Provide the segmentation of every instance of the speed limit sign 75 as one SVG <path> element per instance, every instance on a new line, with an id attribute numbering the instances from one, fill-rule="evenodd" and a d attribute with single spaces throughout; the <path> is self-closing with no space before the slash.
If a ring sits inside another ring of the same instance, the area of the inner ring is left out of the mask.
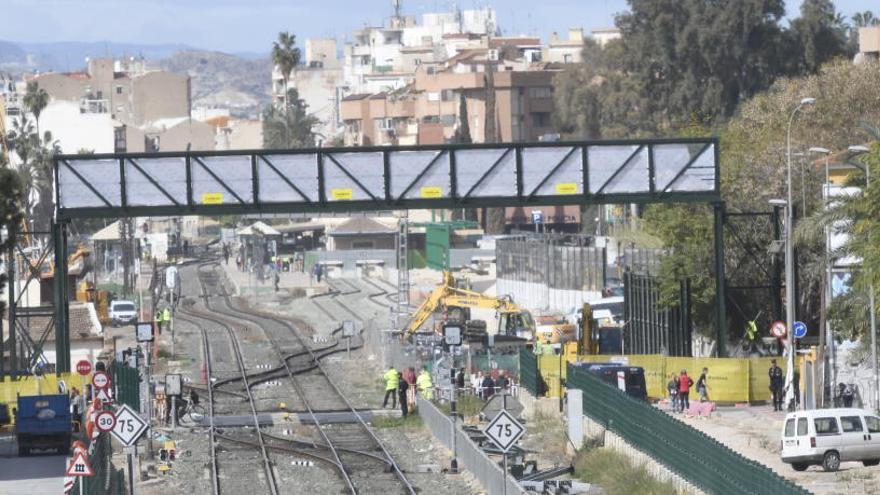
<path id="1" fill-rule="evenodd" d="M 114 412 L 109 410 L 99 412 L 95 418 L 95 422 L 98 429 L 103 432 L 108 432 L 113 430 L 116 425 L 116 418 Z"/>

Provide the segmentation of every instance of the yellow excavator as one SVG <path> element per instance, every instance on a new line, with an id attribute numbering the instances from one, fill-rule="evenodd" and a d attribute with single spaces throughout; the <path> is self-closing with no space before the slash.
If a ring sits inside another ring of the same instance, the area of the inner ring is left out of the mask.
<path id="1" fill-rule="evenodd" d="M 495 309 L 498 323 L 497 334 L 502 335 L 519 337 L 531 341 L 535 335 L 535 323 L 530 312 L 517 306 L 508 295 L 499 297 L 485 295 L 478 292 L 457 287 L 455 279 L 450 272 L 443 272 L 443 282 L 429 296 L 421 305 L 410 320 L 401 337 L 405 340 L 409 340 L 436 311 L 445 310 L 448 322 L 466 323 L 470 308 Z"/>

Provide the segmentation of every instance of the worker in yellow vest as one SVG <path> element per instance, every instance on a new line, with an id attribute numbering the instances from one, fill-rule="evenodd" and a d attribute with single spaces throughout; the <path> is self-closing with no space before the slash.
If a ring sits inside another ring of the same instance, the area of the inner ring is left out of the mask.
<path id="1" fill-rule="evenodd" d="M 433 387 L 431 377 L 427 369 L 423 369 L 417 378 L 417 386 L 420 394 L 427 400 L 433 400 Z"/>
<path id="2" fill-rule="evenodd" d="M 400 378 L 400 374 L 392 365 L 383 376 L 386 383 L 384 400 L 383 403 L 383 408 L 387 408 L 387 403 L 390 395 L 392 401 L 392 409 L 396 409 L 397 405 L 397 391 Z"/>

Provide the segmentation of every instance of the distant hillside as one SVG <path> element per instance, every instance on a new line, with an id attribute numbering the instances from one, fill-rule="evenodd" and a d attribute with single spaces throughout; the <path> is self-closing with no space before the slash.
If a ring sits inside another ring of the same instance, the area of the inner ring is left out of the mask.
<path id="1" fill-rule="evenodd" d="M 189 49 L 188 45 L 176 44 L 160 44 L 156 45 L 106 42 L 69 42 L 27 43 L 0 41 L 0 63 L 9 64 L 16 64 L 21 71 L 56 71 L 60 72 L 80 70 L 84 67 L 86 58 L 106 57 L 111 58 L 136 57 L 142 56 L 148 60 L 158 60 L 172 56 L 177 51 Z M 8 56 L 13 55 L 7 59 L 4 55 Z"/>
<path id="2" fill-rule="evenodd" d="M 272 65 L 268 58 L 247 59 L 242 57 L 218 52 L 191 50 L 180 51 L 158 63 L 161 68 L 176 73 L 190 76 L 192 80 L 193 106 L 229 106 L 235 116 L 246 117 L 256 117 L 263 106 L 270 102 Z"/>

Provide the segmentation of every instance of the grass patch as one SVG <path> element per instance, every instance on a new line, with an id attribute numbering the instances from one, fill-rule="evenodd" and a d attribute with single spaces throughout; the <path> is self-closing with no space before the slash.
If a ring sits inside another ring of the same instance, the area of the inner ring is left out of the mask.
<path id="1" fill-rule="evenodd" d="M 471 394 L 465 394 L 457 396 L 456 409 L 459 414 L 466 418 L 478 415 L 485 403 L 478 396 Z M 437 404 L 438 408 L 447 415 L 449 415 L 451 411 L 449 403 L 445 402 L 441 404 Z"/>
<path id="2" fill-rule="evenodd" d="M 663 482 L 653 478 L 643 466 L 635 466 L 623 455 L 612 450 L 604 448 L 588 449 L 584 448 L 580 450 L 575 459 L 575 476 L 582 481 L 599 484 L 607 495 L 628 495 L 632 494 L 649 495 L 676 495 L 676 490 L 673 484 L 669 482 Z"/>
<path id="3" fill-rule="evenodd" d="M 157 354 L 159 358 L 171 359 L 172 355 L 170 351 L 166 349 L 159 349 L 158 354 Z"/>
<path id="4" fill-rule="evenodd" d="M 405 417 L 374 417 L 372 421 L 372 426 L 375 428 L 396 428 L 403 427 L 409 429 L 417 429 L 423 427 L 423 420 L 418 414 L 411 414 Z"/>

